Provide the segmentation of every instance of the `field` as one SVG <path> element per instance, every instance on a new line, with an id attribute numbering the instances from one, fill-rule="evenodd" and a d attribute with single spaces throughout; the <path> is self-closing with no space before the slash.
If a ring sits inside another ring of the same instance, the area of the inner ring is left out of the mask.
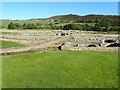
<path id="1" fill-rule="evenodd" d="M 0 41 L 2 44 L 1 43 L 0 48 L 5 48 L 18 47 L 25 47 L 25 45 L 14 42 L 6 41 Z M 2 45 L 2 46 L 1 47 L 1 45 Z"/>
<path id="2" fill-rule="evenodd" d="M 53 52 L 40 53 L 38 52 L 30 53 L 15 55 L 7 56 L 3 56 L 2 62 L 3 64 L 3 88 L 57 88 L 55 87 L 60 88 L 114 88 L 118 87 L 118 76 L 117 78 L 118 72 L 118 55 L 117 53 L 107 52 L 102 52 L 82 51 L 55 51 Z"/>

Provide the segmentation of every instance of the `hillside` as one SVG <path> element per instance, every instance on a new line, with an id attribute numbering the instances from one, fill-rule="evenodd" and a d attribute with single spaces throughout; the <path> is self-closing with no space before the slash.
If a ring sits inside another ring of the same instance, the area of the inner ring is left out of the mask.
<path id="1" fill-rule="evenodd" d="M 66 15 L 59 15 L 46 18 L 37 18 L 25 19 L 28 20 L 53 20 L 51 21 L 58 20 L 67 20 L 71 21 L 80 20 L 90 20 L 103 19 L 108 19 L 113 21 L 117 20 L 117 22 L 119 18 L 120 20 L 120 17 L 116 15 L 101 15 L 93 14 L 82 16 L 74 14 L 70 14 Z M 5 18 L 4 20 L 6 20 Z M 8 19 L 8 21 L 9 21 L 9 20 Z M 13 21 L 14 21 L 14 20 L 13 19 Z M 18 19 L 18 21 L 19 21 L 19 20 Z"/>
<path id="2" fill-rule="evenodd" d="M 38 29 L 63 29 L 60 27 L 62 27 L 67 24 L 72 23 L 76 23 L 74 24 L 78 23 L 82 25 L 84 25 L 86 23 L 91 26 L 94 26 L 96 22 L 97 23 L 101 21 L 108 22 L 108 21 L 110 22 L 112 26 L 118 26 L 119 22 L 118 24 L 118 19 L 120 19 L 120 17 L 119 17 L 116 15 L 97 15 L 93 14 L 82 16 L 74 14 L 70 14 L 66 15 L 59 15 L 46 18 L 34 18 L 23 20 L 2 20 L 2 26 L 1 24 L 0 28 L 8 28 L 8 26 L 11 22 L 16 24 L 12 26 L 18 25 L 15 27 L 19 27 L 20 29 L 23 28 L 25 29 L 25 27 L 23 27 L 26 23 L 27 28 L 28 26 L 30 27 L 26 29 L 30 29 L 32 25 L 34 27 L 36 26 L 36 28 L 34 28 L 35 29 L 37 28 Z"/>
<path id="3" fill-rule="evenodd" d="M 93 14 L 82 16 L 81 16 L 74 14 L 71 14 L 67 15 L 62 15 L 54 16 L 46 19 L 49 20 L 66 20 L 70 21 L 73 20 L 71 21 L 82 20 L 90 20 L 103 19 L 108 19 L 112 21 L 118 21 L 118 16 L 116 15 L 97 15 Z"/>

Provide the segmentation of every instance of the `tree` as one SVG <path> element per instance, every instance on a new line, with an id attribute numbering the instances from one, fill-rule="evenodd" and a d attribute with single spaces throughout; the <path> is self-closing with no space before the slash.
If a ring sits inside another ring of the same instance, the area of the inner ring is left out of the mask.
<path id="1" fill-rule="evenodd" d="M 81 25 L 77 24 L 67 24 L 63 26 L 63 30 L 82 30 L 83 29 Z"/>
<path id="2" fill-rule="evenodd" d="M 13 24 L 17 27 L 15 28 L 20 28 L 20 24 L 19 23 L 15 23 Z"/>
<path id="3" fill-rule="evenodd" d="M 100 20 L 99 25 L 101 27 L 107 27 L 107 28 L 111 26 L 111 22 L 108 20 L 102 20 L 104 19 Z"/>
<path id="4" fill-rule="evenodd" d="M 103 31 L 103 28 L 101 27 L 100 26 L 98 23 L 96 23 L 93 29 L 93 31 Z"/>
<path id="5" fill-rule="evenodd" d="M 110 29 L 111 25 L 111 21 L 109 20 L 104 19 L 106 20 L 101 19 L 103 20 L 101 20 L 97 23 L 96 23 L 94 27 L 94 31 L 107 31 L 107 33 Z"/>
<path id="6" fill-rule="evenodd" d="M 83 24 L 83 29 L 87 31 L 92 31 L 93 30 L 93 26 L 88 26 L 90 25 L 86 24 L 84 26 Z"/>
<path id="7" fill-rule="evenodd" d="M 10 23 L 9 25 L 8 23 L 8 29 L 15 29 L 16 27 L 16 25 L 11 22 Z"/>
<path id="8" fill-rule="evenodd" d="M 26 30 L 27 29 L 36 29 L 37 28 L 35 24 L 34 24 L 28 23 L 30 24 L 24 24 Z"/>
<path id="9" fill-rule="evenodd" d="M 119 31 L 119 27 L 117 26 L 112 26 L 110 29 L 110 31 Z"/>
<path id="10" fill-rule="evenodd" d="M 26 29 L 27 26 L 25 22 L 22 26 L 23 29 Z"/>
<path id="11" fill-rule="evenodd" d="M 65 33 L 61 32 L 61 36 L 65 36 Z"/>
<path id="12" fill-rule="evenodd" d="M 99 23 L 99 20 L 97 19 L 93 22 L 98 23 Z"/>
<path id="13" fill-rule="evenodd" d="M 87 20 L 86 23 L 92 23 L 92 20 Z"/>

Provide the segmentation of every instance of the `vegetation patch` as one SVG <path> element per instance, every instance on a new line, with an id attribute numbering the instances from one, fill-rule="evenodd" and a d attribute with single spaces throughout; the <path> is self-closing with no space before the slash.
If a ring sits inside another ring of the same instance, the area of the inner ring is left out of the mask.
<path id="1" fill-rule="evenodd" d="M 20 44 L 15 42 L 5 41 L 0 41 L 1 45 L 0 43 L 0 48 L 4 48 L 17 47 L 25 47 L 27 45 Z"/>
<path id="2" fill-rule="evenodd" d="M 14 34 L 15 35 L 19 33 L 11 32 L 2 32 L 3 35 L 10 34 Z"/>

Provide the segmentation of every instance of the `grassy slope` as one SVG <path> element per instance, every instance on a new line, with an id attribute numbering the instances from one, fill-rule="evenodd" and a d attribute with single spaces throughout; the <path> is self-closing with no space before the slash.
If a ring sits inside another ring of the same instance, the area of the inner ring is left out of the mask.
<path id="1" fill-rule="evenodd" d="M 23 20 L 13 21 L 7 20 L 3 20 L 2 23 L 3 27 L 7 28 L 9 23 L 11 22 L 16 23 L 22 24 L 27 23 L 25 24 L 32 23 L 34 24 L 39 23 L 45 25 L 45 24 L 49 24 L 50 22 L 51 21 L 47 21 L 41 20 L 43 21 L 38 21 L 30 20 L 32 21 L 28 20 Z"/>
<path id="2" fill-rule="evenodd" d="M 7 28 L 9 23 L 11 22 L 16 23 L 22 24 L 27 23 L 25 24 L 31 23 L 35 24 L 38 23 L 43 25 L 51 23 L 55 23 L 56 22 L 46 21 L 44 20 L 40 21 L 30 20 L 32 21 L 28 20 L 23 20 L 13 21 L 7 20 L 3 20 L 2 23 L 3 27 Z M 70 23 L 63 23 L 61 24 L 56 24 L 56 26 L 62 26 Z M 93 26 L 94 26 L 95 23 L 87 23 L 88 25 Z M 84 25 L 86 23 L 75 23 L 78 24 Z"/>
<path id="3" fill-rule="evenodd" d="M 0 48 L 4 48 L 17 47 L 25 47 L 25 45 L 14 42 L 4 41 L 0 41 Z"/>
<path id="4" fill-rule="evenodd" d="M 57 51 L 55 52 L 40 53 L 20 54 L 22 55 L 4 56 L 3 59 L 3 86 L 4 88 L 11 87 L 21 87 L 28 88 L 26 87 L 32 88 L 37 87 L 35 88 L 47 87 L 52 88 L 59 87 L 74 88 L 72 87 L 89 88 L 106 88 L 117 87 L 118 84 L 117 83 L 118 78 L 117 75 L 118 66 L 118 61 L 117 54 L 115 53 L 103 52 L 77 51 Z"/>

